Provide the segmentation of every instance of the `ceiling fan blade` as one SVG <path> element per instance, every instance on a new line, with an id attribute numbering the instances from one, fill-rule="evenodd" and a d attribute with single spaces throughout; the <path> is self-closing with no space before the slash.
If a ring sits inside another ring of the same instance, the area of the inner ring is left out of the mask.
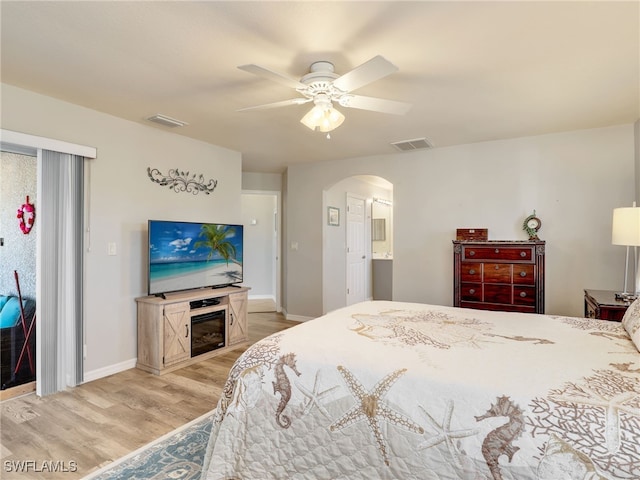
<path id="1" fill-rule="evenodd" d="M 277 102 L 255 106 L 242 108 L 237 110 L 238 112 L 242 111 L 255 110 L 274 108 L 292 105 L 298 105 L 310 102 L 313 99 L 299 97 L 301 98 L 296 98 Z"/>
<path id="2" fill-rule="evenodd" d="M 379 55 L 369 60 L 363 64 L 348 72 L 333 81 L 333 85 L 342 90 L 348 92 L 353 91 L 365 85 L 398 71 L 398 67 Z"/>
<path id="3" fill-rule="evenodd" d="M 281 73 L 273 71 L 257 65 L 252 64 L 244 65 L 236 67 L 242 70 L 276 82 L 295 89 L 306 88 L 308 87 L 306 85 Z"/>
<path id="4" fill-rule="evenodd" d="M 413 105 L 411 104 L 392 100 L 356 95 L 344 95 L 339 101 L 340 105 L 344 107 L 360 109 L 399 115 L 403 115 L 407 113 Z"/>

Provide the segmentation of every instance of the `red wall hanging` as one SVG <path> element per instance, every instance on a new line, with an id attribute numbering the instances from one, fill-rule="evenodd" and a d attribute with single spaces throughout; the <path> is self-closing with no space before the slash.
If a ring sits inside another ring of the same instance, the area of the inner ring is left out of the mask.
<path id="1" fill-rule="evenodd" d="M 27 234 L 32 230 L 35 219 L 35 207 L 33 203 L 29 203 L 29 196 L 26 196 L 26 202 L 17 210 L 17 217 L 19 220 L 19 224 L 20 228 L 24 234 Z"/>

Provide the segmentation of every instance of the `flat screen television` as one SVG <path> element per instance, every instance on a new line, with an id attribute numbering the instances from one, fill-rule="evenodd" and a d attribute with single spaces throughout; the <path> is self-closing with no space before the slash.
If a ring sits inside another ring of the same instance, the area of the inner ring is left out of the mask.
<path id="1" fill-rule="evenodd" d="M 154 220 L 148 220 L 148 295 L 156 295 L 183 290 L 203 288 L 215 288 L 228 286 L 243 282 L 243 225 L 186 222 Z"/>

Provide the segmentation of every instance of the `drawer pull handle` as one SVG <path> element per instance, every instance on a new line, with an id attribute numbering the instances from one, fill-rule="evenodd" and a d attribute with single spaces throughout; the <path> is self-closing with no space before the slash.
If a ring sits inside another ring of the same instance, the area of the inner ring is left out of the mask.
<path id="1" fill-rule="evenodd" d="M 496 255 L 497 254 L 499 253 L 499 249 L 496 248 L 495 251 Z"/>
<path id="2" fill-rule="evenodd" d="M 525 298 L 527 296 L 526 292 L 520 292 L 520 296 L 521 298 Z"/>
<path id="3" fill-rule="evenodd" d="M 524 258 L 527 255 L 525 251 L 521 251 L 520 254 L 520 256 Z"/>
<path id="4" fill-rule="evenodd" d="M 469 254 L 470 256 L 474 256 L 475 255 L 475 251 L 470 251 Z"/>
<path id="5" fill-rule="evenodd" d="M 469 292 L 471 294 L 475 294 L 475 289 L 470 289 Z"/>
<path id="6" fill-rule="evenodd" d="M 525 271 L 521 271 L 520 274 L 521 277 L 526 277 L 527 273 Z"/>
<path id="7" fill-rule="evenodd" d="M 188 338 L 189 334 L 189 329 L 188 324 L 185 324 L 185 330 L 186 328 L 185 334 L 185 338 Z"/>
<path id="8" fill-rule="evenodd" d="M 495 270 L 499 270 L 499 266 L 497 264 L 494 268 Z"/>
<path id="9" fill-rule="evenodd" d="M 474 269 L 470 269 L 469 272 L 469 274 L 474 275 L 476 273 Z"/>

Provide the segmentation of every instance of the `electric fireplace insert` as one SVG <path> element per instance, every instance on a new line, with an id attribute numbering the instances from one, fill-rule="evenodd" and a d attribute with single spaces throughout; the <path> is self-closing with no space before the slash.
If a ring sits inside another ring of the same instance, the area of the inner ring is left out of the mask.
<path id="1" fill-rule="evenodd" d="M 225 328 L 226 310 L 223 309 L 215 311 L 191 316 L 191 358 L 220 348 L 225 347 Z"/>

